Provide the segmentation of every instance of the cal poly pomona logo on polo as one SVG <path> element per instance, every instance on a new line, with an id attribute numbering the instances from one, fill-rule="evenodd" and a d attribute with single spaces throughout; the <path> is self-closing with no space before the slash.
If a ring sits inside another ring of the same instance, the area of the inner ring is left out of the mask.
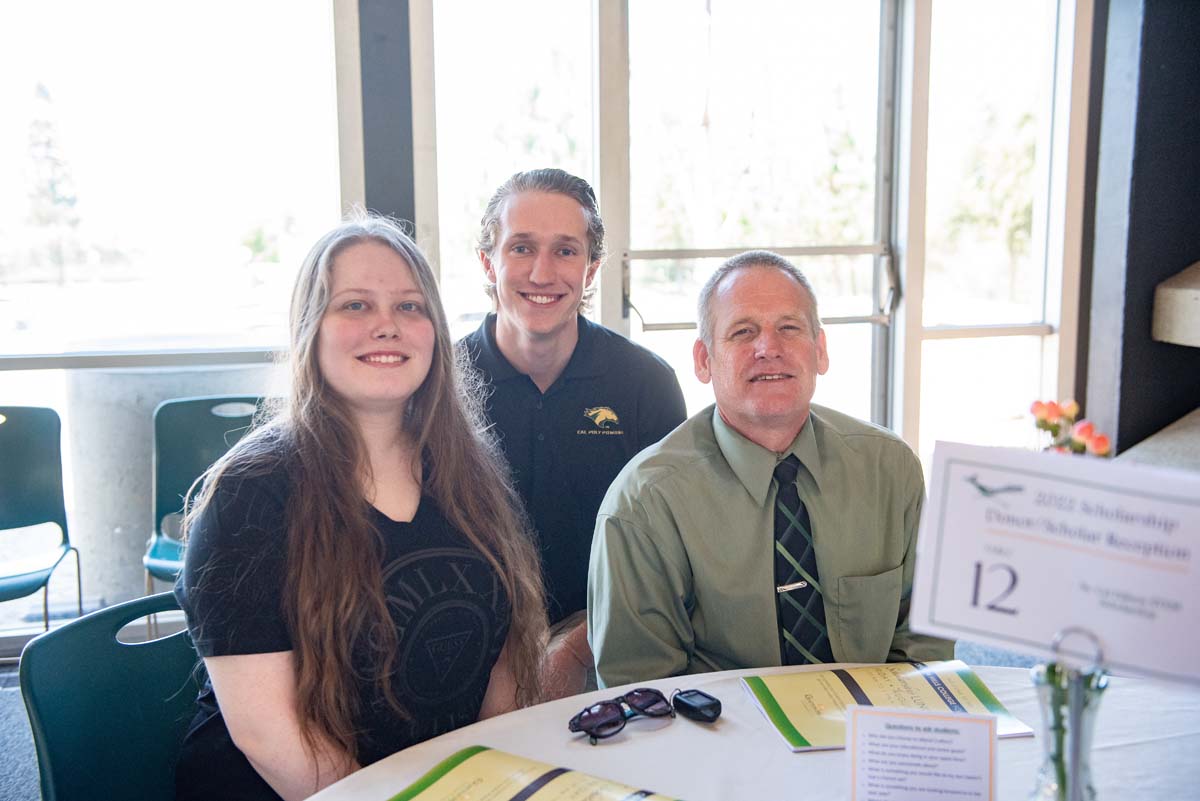
<path id="1" fill-rule="evenodd" d="M 620 419 L 616 412 L 610 406 L 594 406 L 583 409 L 583 417 L 590 421 L 591 426 L 577 429 L 577 435 L 587 436 L 594 435 L 622 435 L 624 432 L 620 424 Z"/>

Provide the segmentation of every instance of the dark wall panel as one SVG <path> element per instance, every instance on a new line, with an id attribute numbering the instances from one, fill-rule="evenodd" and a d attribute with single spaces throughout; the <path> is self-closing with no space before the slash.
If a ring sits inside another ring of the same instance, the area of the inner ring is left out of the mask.
<path id="1" fill-rule="evenodd" d="M 1103 429 L 1114 433 L 1118 450 L 1132 446 L 1200 405 L 1200 349 L 1157 342 L 1151 339 L 1153 299 L 1157 284 L 1200 259 L 1200 3 L 1189 0 L 1113 0 L 1109 5 L 1095 205 L 1095 229 L 1088 353 L 1087 413 Z"/>
<path id="2" fill-rule="evenodd" d="M 415 221 L 409 14 L 409 0 L 359 0 L 359 10 L 363 120 L 363 136 L 366 204 L 369 209 L 407 221 Z"/>

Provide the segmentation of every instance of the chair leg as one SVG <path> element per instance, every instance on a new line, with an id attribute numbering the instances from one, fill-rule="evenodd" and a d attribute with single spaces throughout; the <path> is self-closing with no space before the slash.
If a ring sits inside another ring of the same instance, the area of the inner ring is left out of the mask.
<path id="1" fill-rule="evenodd" d="M 78 549 L 74 547 L 70 548 L 74 553 L 77 563 L 77 597 L 78 617 L 82 617 L 82 597 L 81 568 L 80 553 Z"/>
<path id="2" fill-rule="evenodd" d="M 156 625 L 156 616 L 152 614 L 146 617 L 146 636 L 147 642 L 157 638 Z M 147 569 L 146 574 L 146 596 L 152 595 L 154 588 L 153 584 L 154 579 Z"/>

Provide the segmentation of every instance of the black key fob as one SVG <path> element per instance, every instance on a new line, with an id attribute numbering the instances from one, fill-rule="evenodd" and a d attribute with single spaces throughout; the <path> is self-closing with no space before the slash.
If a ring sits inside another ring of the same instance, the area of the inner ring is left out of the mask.
<path id="1" fill-rule="evenodd" d="M 701 722 L 713 722 L 719 717 L 722 709 L 721 703 L 717 698 L 698 690 L 691 689 L 678 691 L 672 695 L 672 704 L 677 713 L 685 717 Z"/>

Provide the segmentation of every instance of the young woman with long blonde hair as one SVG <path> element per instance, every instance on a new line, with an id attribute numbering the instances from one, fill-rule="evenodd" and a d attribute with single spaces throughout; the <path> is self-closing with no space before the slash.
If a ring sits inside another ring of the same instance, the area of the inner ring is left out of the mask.
<path id="1" fill-rule="evenodd" d="M 538 562 L 504 466 L 481 424 L 476 401 L 460 370 L 431 268 L 411 239 L 387 219 L 362 214 L 321 237 L 308 256 L 295 283 L 290 318 L 291 389 L 285 403 L 208 472 L 186 515 L 187 557 L 177 592 L 209 679 L 177 768 L 177 798 L 302 799 L 362 766 L 426 738 L 540 699 L 539 671 L 547 625 Z"/>

